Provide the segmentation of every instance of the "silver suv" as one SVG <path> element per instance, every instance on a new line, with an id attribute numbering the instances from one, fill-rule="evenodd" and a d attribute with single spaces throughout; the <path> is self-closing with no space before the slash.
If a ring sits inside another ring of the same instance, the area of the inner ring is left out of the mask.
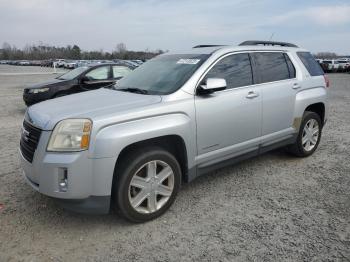
<path id="1" fill-rule="evenodd" d="M 25 179 L 33 188 L 41 193 L 56 199 L 68 209 L 83 212 L 107 213 L 113 206 L 127 219 L 137 222 L 147 221 L 161 215 L 172 205 L 182 182 L 188 182 L 203 174 L 215 169 L 278 147 L 286 146 L 295 156 L 305 157 L 314 153 L 320 141 L 322 128 L 327 120 L 327 95 L 328 79 L 310 53 L 292 44 L 279 42 L 248 41 L 236 46 L 213 46 L 201 45 L 180 53 L 167 53 L 148 61 L 116 84 L 113 88 L 97 90 L 43 102 L 28 108 L 24 119 L 20 144 L 20 155 Z"/>

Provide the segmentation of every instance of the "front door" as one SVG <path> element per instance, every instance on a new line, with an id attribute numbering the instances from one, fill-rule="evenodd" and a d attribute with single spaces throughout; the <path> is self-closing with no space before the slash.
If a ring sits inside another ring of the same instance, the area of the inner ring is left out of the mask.
<path id="1" fill-rule="evenodd" d="M 217 162 L 258 149 L 261 132 L 261 121 L 262 97 L 259 88 L 253 85 L 253 77 L 251 64 L 249 55 L 246 53 L 231 54 L 222 58 L 208 71 L 203 80 L 210 78 L 223 78 L 227 81 L 227 86 L 226 90 L 220 91 L 207 95 L 196 95 L 195 99 L 197 130 L 197 149 L 198 151 L 197 164 L 200 165 L 206 162 Z"/>

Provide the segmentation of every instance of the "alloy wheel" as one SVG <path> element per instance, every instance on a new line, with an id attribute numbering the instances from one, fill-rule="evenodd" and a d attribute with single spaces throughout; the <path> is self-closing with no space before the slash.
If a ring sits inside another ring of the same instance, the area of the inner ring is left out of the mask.
<path id="1" fill-rule="evenodd" d="M 129 201 L 131 205 L 137 212 L 147 214 L 153 213 L 159 210 L 167 203 L 173 192 L 174 186 L 174 173 L 171 167 L 166 163 L 162 161 L 158 160 L 154 160 L 148 162 L 143 165 L 136 171 L 132 177 L 129 187 L 128 194 Z"/>
<path id="2" fill-rule="evenodd" d="M 318 141 L 320 130 L 318 122 L 314 119 L 309 119 L 311 120 L 308 120 L 304 127 L 302 135 L 302 146 L 304 150 L 308 152 L 314 149 Z"/>

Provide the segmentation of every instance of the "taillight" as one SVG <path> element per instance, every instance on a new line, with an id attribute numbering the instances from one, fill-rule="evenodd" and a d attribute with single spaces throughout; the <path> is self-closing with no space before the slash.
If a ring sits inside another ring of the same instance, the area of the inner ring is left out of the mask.
<path id="1" fill-rule="evenodd" d="M 330 81 L 328 75 L 324 75 L 324 78 L 327 89 L 328 88 L 330 87 Z"/>

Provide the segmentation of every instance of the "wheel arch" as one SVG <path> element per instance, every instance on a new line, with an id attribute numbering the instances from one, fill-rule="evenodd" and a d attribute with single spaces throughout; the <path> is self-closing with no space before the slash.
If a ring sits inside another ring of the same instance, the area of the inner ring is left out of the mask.
<path id="1" fill-rule="evenodd" d="M 176 158 L 179 163 L 181 170 L 182 175 L 181 180 L 187 182 L 188 180 L 188 162 L 186 146 L 185 142 L 181 136 L 177 135 L 166 135 L 164 136 L 156 137 L 133 143 L 123 148 L 117 158 L 115 163 L 112 181 L 111 190 L 111 194 L 116 191 L 114 190 L 118 177 L 118 168 L 124 160 L 130 153 L 145 147 L 159 147 L 170 152 Z"/>
<path id="2" fill-rule="evenodd" d="M 327 96 L 327 92 L 326 88 L 322 87 L 314 88 L 304 90 L 298 93 L 297 92 L 295 103 L 294 119 L 293 126 L 298 131 L 305 111 L 309 111 L 317 113 L 320 117 L 324 126 L 327 119 L 327 113 L 328 109 L 327 100 L 328 102 Z"/>
<path id="3" fill-rule="evenodd" d="M 148 139 L 136 142 L 128 145 L 122 149 L 118 156 L 115 164 L 113 180 L 116 179 L 117 174 L 116 170 L 125 157 L 132 152 L 146 147 L 159 147 L 163 149 L 168 151 L 175 156 L 180 165 L 182 173 L 182 180 L 187 182 L 188 165 L 188 161 L 186 145 L 184 140 L 181 136 L 177 135 L 164 135 L 166 136 L 161 136 Z"/>
<path id="4" fill-rule="evenodd" d="M 320 102 L 319 103 L 315 103 L 308 106 L 306 108 L 304 112 L 307 111 L 313 112 L 319 115 L 321 119 L 323 126 L 325 119 L 325 107 L 324 103 Z"/>

